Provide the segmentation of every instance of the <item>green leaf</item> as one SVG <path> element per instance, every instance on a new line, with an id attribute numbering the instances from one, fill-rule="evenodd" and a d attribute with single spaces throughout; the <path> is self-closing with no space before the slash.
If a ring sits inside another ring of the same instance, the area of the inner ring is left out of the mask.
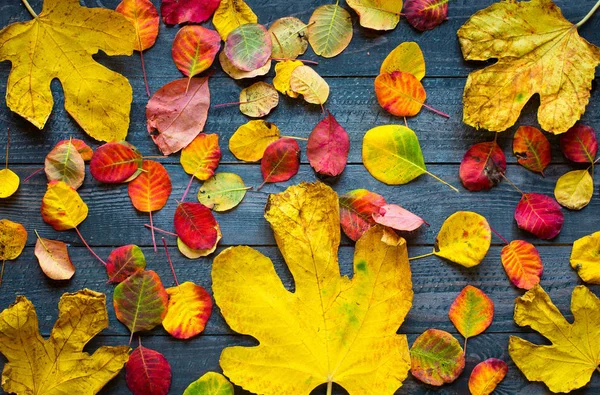
<path id="1" fill-rule="evenodd" d="M 233 386 L 223 375 L 213 372 L 208 372 L 189 385 L 184 392 L 183 395 L 234 395 L 234 390 Z"/>
<path id="2" fill-rule="evenodd" d="M 199 202 L 217 212 L 226 211 L 235 207 L 241 202 L 245 195 L 247 189 L 241 177 L 233 173 L 217 173 L 203 184 L 198 193 L 198 198 Z"/>

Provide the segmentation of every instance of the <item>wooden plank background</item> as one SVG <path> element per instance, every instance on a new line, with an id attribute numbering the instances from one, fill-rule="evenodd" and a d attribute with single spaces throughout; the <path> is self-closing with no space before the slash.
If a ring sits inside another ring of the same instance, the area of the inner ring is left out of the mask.
<path id="1" fill-rule="evenodd" d="M 310 48 L 303 58 L 320 62 L 315 68 L 331 85 L 331 96 L 326 106 L 349 132 L 351 140 L 350 163 L 333 187 L 339 194 L 360 187 L 380 193 L 390 202 L 398 203 L 422 216 L 432 225 L 407 236 L 410 256 L 430 252 L 437 232 L 446 217 L 458 210 L 474 210 L 486 216 L 493 227 L 508 239 L 525 239 L 537 244 L 545 266 L 542 284 L 562 312 L 570 319 L 569 305 L 572 288 L 581 282 L 568 265 L 572 241 L 600 229 L 600 200 L 596 191 L 590 206 L 579 212 L 567 212 L 563 232 L 552 242 L 538 240 L 517 229 L 512 213 L 520 197 L 506 182 L 489 192 L 469 193 L 460 186 L 458 167 L 463 154 L 471 144 L 492 139 L 493 135 L 463 125 L 461 96 L 467 74 L 489 63 L 463 61 L 455 32 L 474 12 L 491 4 L 494 0 L 452 0 L 449 4 L 449 20 L 431 32 L 419 33 L 402 20 L 394 32 L 378 33 L 361 28 L 353 10 L 354 36 L 350 45 L 339 57 L 328 59 L 316 57 Z M 496 302 L 495 320 L 486 333 L 469 341 L 466 370 L 455 383 L 439 388 L 428 387 L 409 376 L 398 393 L 466 394 L 469 373 L 477 363 L 492 356 L 509 362 L 509 374 L 495 392 L 501 394 L 548 394 L 545 385 L 528 382 L 507 356 L 508 336 L 517 335 L 542 344 L 545 340 L 528 328 L 518 328 L 512 320 L 513 300 L 523 292 L 510 285 L 500 262 L 501 241 L 497 238 L 482 264 L 469 270 L 434 257 L 411 262 L 415 295 L 412 309 L 399 332 L 408 334 L 410 343 L 425 330 L 432 327 L 450 331 L 460 338 L 446 316 L 451 301 L 467 283 L 480 287 Z M 107 293 L 110 327 L 92 341 L 86 350 L 92 351 L 102 344 L 127 344 L 129 331 L 115 319 L 112 303 L 112 286 L 107 284 L 103 267 L 90 255 L 73 232 L 56 232 L 42 221 L 38 210 L 47 184 L 43 173 L 22 185 L 13 197 L 0 202 L 0 217 L 23 223 L 29 232 L 28 247 L 17 261 L 8 263 L 0 293 L 0 309 L 9 306 L 17 295 L 26 295 L 36 305 L 42 333 L 47 337 L 55 320 L 60 294 L 88 288 Z M 361 164 L 361 144 L 364 133 L 373 126 L 401 122 L 380 108 L 373 93 L 373 81 L 385 56 L 402 41 L 418 41 L 427 61 L 427 75 L 423 81 L 428 94 L 427 103 L 451 115 L 449 121 L 425 110 L 408 121 L 419 137 L 429 170 L 462 190 L 457 194 L 426 175 L 407 185 L 390 187 L 373 179 Z M 149 269 L 158 271 L 167 286 L 173 281 L 163 252 L 153 253 L 149 233 L 143 226 L 148 216 L 134 211 L 124 186 L 99 185 L 88 173 L 80 194 L 90 207 L 89 217 L 79 228 L 101 257 L 107 257 L 113 247 L 133 243 L 143 246 Z M 173 369 L 172 394 L 181 394 L 188 384 L 207 371 L 220 371 L 218 361 L 221 350 L 228 345 L 253 344 L 254 340 L 231 332 L 216 307 L 203 335 L 188 341 L 176 341 L 161 328 L 143 334 L 144 344 L 165 354 Z M 71 136 L 83 139 L 95 147 L 99 145 L 84 134 L 63 109 L 64 99 L 59 81 L 51 83 L 56 106 L 42 132 L 0 104 L 0 130 L 12 127 L 11 166 L 22 179 L 43 165 L 44 157 L 57 141 Z M 224 235 L 219 251 L 226 246 L 242 244 L 254 246 L 271 257 L 286 286 L 293 290 L 293 281 L 275 245 L 271 232 L 262 215 L 268 193 L 276 193 L 297 182 L 316 180 L 303 152 L 301 171 L 290 182 L 266 186 L 259 192 L 250 191 L 240 206 L 231 212 L 216 215 Z M 135 92 L 128 139 L 146 155 L 160 154 L 145 131 L 146 98 L 138 54 L 128 57 L 109 57 L 99 53 L 95 59 L 128 77 Z M 261 184 L 259 165 L 239 163 L 227 149 L 228 140 L 238 126 L 248 121 L 235 107 L 210 110 L 206 131 L 219 134 L 223 157 L 219 170 L 240 174 L 248 186 Z M 497 137 L 509 160 L 507 175 L 525 190 L 551 195 L 557 178 L 575 166 L 566 162 L 558 148 L 557 139 L 552 136 L 553 158 L 544 178 L 518 166 L 510 148 L 515 127 Z M 70 282 L 49 281 L 42 273 L 33 254 L 34 228 L 43 236 L 66 241 L 78 272 Z M 306 137 L 321 118 L 320 108 L 282 96 L 278 108 L 267 118 L 288 135 Z M 179 27 L 162 26 L 156 45 L 145 53 L 151 92 L 181 76 L 170 58 L 171 44 Z M 263 24 L 269 26 L 276 18 L 293 15 L 307 22 L 313 10 L 328 1 L 308 0 L 247 0 Z M 190 262 L 173 249 L 174 264 L 180 280 L 191 280 L 211 290 L 210 275 L 212 257 Z M 210 86 L 213 104 L 236 101 L 241 89 L 256 80 L 234 81 L 224 74 L 216 61 Z M 0 26 L 31 19 L 19 0 L 3 0 L 0 6 Z M 173 198 L 180 198 L 189 178 L 178 164 L 178 154 L 163 160 L 174 183 Z M 597 0 L 556 1 L 569 21 L 578 22 Z M 591 101 L 582 121 L 600 130 L 600 94 L 595 81 Z M 593 43 L 600 46 L 600 13 L 583 26 L 579 33 Z M 344 236 L 340 250 L 341 272 L 351 275 L 352 242 Z M 171 229 L 175 205 L 174 201 L 154 216 L 157 227 Z M 527 105 L 517 125 L 536 125 L 537 97 Z M 100 393 L 104 394 L 128 394 L 123 372 Z M 119 0 L 82 0 L 84 6 L 115 8 Z M 0 94 L 5 94 L 10 62 L 0 63 Z M 589 386 L 575 393 L 590 394 L 600 392 L 600 379 L 596 373 Z M 33 0 L 33 9 L 41 11 L 41 0 Z M 0 133 L 0 148 L 6 144 L 6 133 Z M 271 81 L 274 71 L 259 80 Z M 168 244 L 174 247 L 174 238 L 167 237 Z M 321 386 L 313 394 L 326 393 Z M 336 386 L 335 394 L 347 393 Z M 191 197 L 200 185 L 195 182 Z M 598 295 L 600 287 L 591 287 Z M 239 387 L 235 393 L 246 394 Z"/>

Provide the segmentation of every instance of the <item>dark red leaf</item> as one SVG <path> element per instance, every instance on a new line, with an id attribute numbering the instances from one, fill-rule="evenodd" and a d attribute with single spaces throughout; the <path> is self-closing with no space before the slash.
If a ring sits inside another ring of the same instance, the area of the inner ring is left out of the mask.
<path id="1" fill-rule="evenodd" d="M 126 246 L 119 247 L 112 251 L 106 262 L 106 266 L 107 274 L 109 278 L 109 282 L 116 283 L 120 283 L 136 272 L 144 270 L 146 266 L 146 259 L 141 249 L 135 245 L 124 245 Z"/>
<path id="2" fill-rule="evenodd" d="M 126 371 L 126 382 L 131 392 L 135 395 L 167 395 L 171 384 L 171 368 L 169 363 L 165 357 L 160 353 L 140 345 L 131 354 L 125 367 Z"/>
<path id="3" fill-rule="evenodd" d="M 582 125 L 576 125 L 563 134 L 560 139 L 560 146 L 563 153 L 569 160 L 579 163 L 593 163 L 598 151 L 598 144 L 596 134 L 594 129 L 588 126 Z"/>
<path id="4" fill-rule="evenodd" d="M 175 231 L 180 239 L 188 246 L 195 250 L 200 250 L 209 249 L 213 247 L 217 240 L 217 222 L 213 215 L 212 211 L 208 208 L 200 203 L 180 203 L 176 210 L 174 218 L 174 223 Z"/>
<path id="5" fill-rule="evenodd" d="M 430 30 L 437 26 L 447 19 L 448 7 L 448 0 L 407 0 L 404 6 L 403 13 L 406 17 L 409 23 L 415 28 L 421 31 Z"/>
<path id="6" fill-rule="evenodd" d="M 289 138 L 282 138 L 268 145 L 261 161 L 261 170 L 263 177 L 264 183 L 272 183 L 276 182 L 287 181 L 297 173 L 299 169 L 300 159 L 300 149 L 296 140 Z"/>
<path id="7" fill-rule="evenodd" d="M 380 195 L 364 189 L 357 189 L 340 196 L 339 200 L 340 210 L 340 222 L 342 229 L 347 236 L 355 242 L 369 229 L 375 224 L 374 215 L 380 213 L 380 208 L 386 204 L 385 199 Z"/>
<path id="8" fill-rule="evenodd" d="M 103 145 L 96 150 L 90 163 L 90 171 L 93 177 L 97 180 L 104 183 L 122 183 L 129 179 L 142 165 L 142 158 L 138 151 L 128 143 L 124 142 L 111 142 Z"/>
<path id="9" fill-rule="evenodd" d="M 318 174 L 335 177 L 341 174 L 345 168 L 350 147 L 350 142 L 349 137 L 346 131 L 337 121 L 330 112 L 327 117 L 317 124 L 310 135 L 307 144 L 307 156 L 310 164 Z"/>
<path id="10" fill-rule="evenodd" d="M 557 236 L 561 231 L 564 221 L 564 215 L 559 204 L 553 199 L 545 195 L 534 193 L 524 194 L 515 211 L 514 216 L 519 228 L 527 231 L 542 239 L 549 240 Z"/>
<path id="11" fill-rule="evenodd" d="M 460 167 L 460 179 L 466 189 L 473 191 L 489 190 L 500 182 L 506 170 L 506 158 L 504 153 L 496 142 L 485 142 L 473 145 L 466 153 L 463 158 Z"/>
<path id="12" fill-rule="evenodd" d="M 162 0 L 160 9 L 164 23 L 173 25 L 187 22 L 196 23 L 204 22 L 210 18 L 219 5 L 221 0 Z"/>

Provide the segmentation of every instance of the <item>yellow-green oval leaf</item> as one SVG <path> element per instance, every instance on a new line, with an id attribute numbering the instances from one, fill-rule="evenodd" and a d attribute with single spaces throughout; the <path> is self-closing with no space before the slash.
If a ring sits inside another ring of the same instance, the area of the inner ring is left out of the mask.
<path id="1" fill-rule="evenodd" d="M 259 118 L 267 115 L 279 104 L 279 97 L 278 93 L 273 86 L 265 82 L 259 81 L 241 91 L 240 96 L 240 111 L 246 116 Z"/>
<path id="2" fill-rule="evenodd" d="M 217 173 L 203 184 L 198 193 L 198 198 L 199 202 L 215 211 L 220 212 L 229 210 L 237 206 L 243 199 L 248 189 L 239 175 L 232 173 Z"/>
<path id="3" fill-rule="evenodd" d="M 315 53 L 326 58 L 330 58 L 338 55 L 348 46 L 352 38 L 353 33 L 351 16 L 345 9 L 333 4 L 329 4 L 318 7 L 313 13 L 308 23 L 309 42 Z"/>
<path id="4" fill-rule="evenodd" d="M 308 26 L 299 19 L 294 17 L 284 17 L 275 21 L 268 30 L 270 34 L 272 43 L 272 57 L 280 59 L 295 59 L 300 55 L 304 54 L 308 46 L 308 35 L 307 30 Z"/>

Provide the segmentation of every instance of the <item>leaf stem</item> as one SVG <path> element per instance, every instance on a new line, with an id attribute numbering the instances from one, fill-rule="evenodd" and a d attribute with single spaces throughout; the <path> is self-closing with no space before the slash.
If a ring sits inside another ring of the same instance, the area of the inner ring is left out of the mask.
<path id="1" fill-rule="evenodd" d="M 0 287 L 1 287 L 3 279 L 3 277 L 5 266 L 6 260 L 4 259 L 3 258 L 2 265 L 0 273 Z"/>
<path id="2" fill-rule="evenodd" d="M 144 58 L 143 51 L 140 51 L 141 66 L 143 74 L 143 77 L 145 85 L 146 92 L 148 97 L 152 96 L 151 95 L 149 87 L 149 84 L 147 79 L 147 75 L 146 71 Z"/>
<path id="3" fill-rule="evenodd" d="M 491 231 L 497 236 L 506 244 L 510 244 L 502 235 L 493 228 L 490 226 Z"/>
<path id="4" fill-rule="evenodd" d="M 450 117 L 451 116 L 434 108 L 424 103 L 422 103 L 423 107 L 424 107 L 437 114 L 441 116 L 449 119 Z"/>
<path id="5" fill-rule="evenodd" d="M 331 395 L 332 393 L 332 386 L 333 382 L 332 381 L 328 381 L 327 384 L 327 391 L 326 395 Z"/>
<path id="6" fill-rule="evenodd" d="M 428 172 L 430 171 L 425 170 L 425 173 L 432 177 L 443 184 L 449 187 L 456 192 L 459 193 L 459 190 L 455 187 L 448 183 L 432 173 Z"/>
<path id="7" fill-rule="evenodd" d="M 181 203 L 183 203 L 185 200 L 190 189 L 196 173 L 195 173 L 191 175 L 190 180 L 187 186 L 181 199 Z"/>
<path id="8" fill-rule="evenodd" d="M 309 60 L 299 59 L 283 58 L 279 58 L 271 57 L 271 60 L 280 61 L 288 61 L 290 60 L 295 61 L 299 61 L 303 63 L 308 64 L 318 65 L 319 63 L 315 61 Z"/>
<path id="9" fill-rule="evenodd" d="M 409 258 L 409 261 L 415 260 L 435 255 L 434 254 L 433 250 L 431 253 L 429 253 L 412 257 Z"/>
<path id="10" fill-rule="evenodd" d="M 500 173 L 503 178 L 514 188 L 523 195 L 525 195 L 525 193 L 518 187 L 506 177 L 504 173 Z"/>
<path id="11" fill-rule="evenodd" d="M 25 178 L 23 182 L 25 183 L 26 182 L 31 178 L 37 174 L 44 170 L 44 168 L 39 168 L 33 172 L 28 176 Z"/>
<path id="12" fill-rule="evenodd" d="M 28 2 L 27 0 L 21 0 L 24 5 L 28 11 L 32 16 L 33 18 L 37 18 L 38 16 L 37 12 L 36 14 L 35 12 L 31 6 Z"/>
<path id="13" fill-rule="evenodd" d="M 289 138 L 302 141 L 308 141 L 308 138 L 305 138 L 293 136 L 281 136 L 281 138 Z"/>
<path id="14" fill-rule="evenodd" d="M 177 278 L 174 268 L 169 251 L 167 245 L 166 241 L 164 237 L 162 237 L 162 239 L 166 254 L 176 285 L 178 286 L 180 285 Z"/>
<path id="15" fill-rule="evenodd" d="M 585 17 L 579 22 L 575 25 L 578 29 L 580 27 L 588 21 L 592 16 L 600 7 L 600 0 L 599 0 Z"/>
<path id="16" fill-rule="evenodd" d="M 6 154 L 6 159 L 5 157 L 6 163 L 6 169 L 8 169 L 9 157 L 9 153 L 10 141 L 10 128 L 8 128 L 7 131 L 7 137 Z"/>
<path id="17" fill-rule="evenodd" d="M 463 349 L 463 355 L 466 356 L 467 349 L 467 345 L 468 339 L 466 336 L 465 339 Z"/>
<path id="18" fill-rule="evenodd" d="M 178 237 L 179 236 L 175 233 L 171 232 L 155 227 L 152 226 L 148 224 L 144 224 L 145 227 L 152 229 L 160 233 L 176 237 Z"/>
<path id="19" fill-rule="evenodd" d="M 406 116 L 402 117 L 404 118 L 404 122 L 406 127 L 408 128 L 409 126 L 408 125 Z"/>
<path id="20" fill-rule="evenodd" d="M 105 266 L 108 264 L 98 256 L 88 244 L 82 235 L 77 227 L 74 228 L 74 229 L 83 243 L 92 255 L 98 260 Z"/>
<path id="21" fill-rule="evenodd" d="M 154 251 L 157 252 L 157 246 L 155 238 L 155 231 L 154 229 L 152 211 L 149 211 L 150 225 L 152 237 L 153 247 L 154 247 Z"/>

